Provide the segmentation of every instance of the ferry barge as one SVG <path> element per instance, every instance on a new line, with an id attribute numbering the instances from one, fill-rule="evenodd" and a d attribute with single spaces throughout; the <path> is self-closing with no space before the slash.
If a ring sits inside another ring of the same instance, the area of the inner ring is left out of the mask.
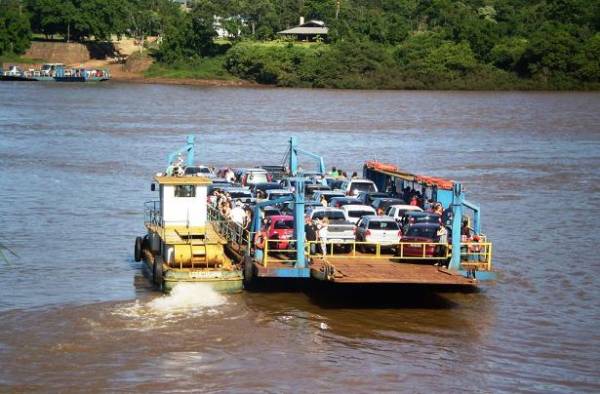
<path id="1" fill-rule="evenodd" d="M 451 288 L 476 288 L 481 282 L 495 279 L 492 263 L 492 243 L 481 231 L 480 208 L 467 200 L 462 184 L 446 179 L 412 174 L 389 164 L 367 161 L 363 168 L 363 178 L 356 181 L 373 184 L 373 189 L 397 197 L 404 190 L 420 190 L 418 194 L 442 206 L 446 215 L 433 225 L 448 232 L 447 240 L 409 238 L 410 228 L 396 241 L 358 238 L 358 229 L 363 218 L 375 221 L 384 218 L 389 223 L 395 219 L 388 216 L 366 216 L 358 220 L 355 239 L 343 239 L 335 233 L 335 228 L 323 239 L 307 239 L 307 216 L 315 216 L 317 201 L 307 198 L 309 190 L 330 189 L 339 195 L 352 194 L 350 179 L 340 184 L 326 174 L 322 156 L 300 149 L 295 138 L 291 138 L 285 160 L 288 164 L 278 172 L 276 188 L 287 188 L 288 193 L 273 193 L 271 199 L 244 198 L 245 208 L 253 213 L 249 222 L 241 223 L 215 205 L 214 189 L 231 198 L 242 187 L 255 186 L 252 192 L 257 197 L 259 184 L 249 185 L 249 179 L 261 179 L 264 185 L 273 184 L 274 173 L 261 168 L 241 169 L 237 172 L 244 185 L 234 184 L 224 179 L 212 178 L 219 183 L 211 184 L 211 178 L 203 176 L 188 177 L 160 175 L 154 177 L 160 188 L 160 201 L 147 209 L 150 218 L 146 220 L 147 236 L 136 239 L 136 259 L 143 258 L 156 283 L 167 290 L 179 281 L 213 282 L 219 290 L 240 290 L 242 278 L 245 289 L 262 282 L 288 278 L 341 285 L 352 284 L 382 284 L 411 285 Z M 304 172 L 299 169 L 299 154 L 317 161 L 317 172 Z M 196 187 L 195 198 L 180 198 L 183 189 L 191 193 L 190 187 Z M 208 265 L 201 272 L 196 270 L 201 256 Z M 284 212 L 286 216 L 264 217 L 272 210 Z M 281 220 L 286 231 L 272 231 L 278 227 L 274 220 Z M 186 150 L 193 152 L 193 137 L 189 137 Z M 222 176 L 231 180 L 234 172 L 228 168 Z M 474 237 L 464 236 L 466 225 Z"/>

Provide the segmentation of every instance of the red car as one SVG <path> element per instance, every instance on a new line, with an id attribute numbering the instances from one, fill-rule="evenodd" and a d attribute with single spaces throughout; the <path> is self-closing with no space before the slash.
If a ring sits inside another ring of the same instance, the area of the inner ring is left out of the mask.
<path id="1" fill-rule="evenodd" d="M 401 238 L 403 257 L 432 257 L 436 256 L 436 251 L 437 245 L 423 245 L 419 243 L 437 243 L 438 239 L 437 232 L 439 228 L 439 224 L 431 223 L 416 223 L 407 228 L 407 232 Z M 396 253 L 400 257 L 400 248 Z"/>
<path id="2" fill-rule="evenodd" d="M 270 241 L 268 245 L 268 249 L 286 249 L 290 248 L 290 242 L 286 240 L 294 239 L 294 220 L 292 215 L 274 215 L 269 217 L 268 218 L 264 230 L 266 233 L 269 240 L 277 239 L 282 241 L 278 242 Z"/>

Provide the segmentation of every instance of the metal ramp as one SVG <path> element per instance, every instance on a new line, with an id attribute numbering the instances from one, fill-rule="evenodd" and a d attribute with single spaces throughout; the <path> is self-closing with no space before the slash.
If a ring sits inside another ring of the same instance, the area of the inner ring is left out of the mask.
<path id="1" fill-rule="evenodd" d="M 473 286 L 478 286 L 478 281 L 472 278 L 468 278 L 456 271 L 452 271 L 445 268 L 428 264 L 419 264 L 399 262 L 389 259 L 375 259 L 366 257 L 351 259 L 329 258 L 325 257 L 313 258 L 310 268 L 311 272 L 311 277 L 318 280 L 336 283 L 359 284 L 401 284 Z"/>

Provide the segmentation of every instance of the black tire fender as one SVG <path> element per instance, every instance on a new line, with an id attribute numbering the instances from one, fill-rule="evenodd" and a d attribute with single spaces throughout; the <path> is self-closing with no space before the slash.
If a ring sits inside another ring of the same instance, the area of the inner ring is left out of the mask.
<path id="1" fill-rule="evenodd" d="M 143 242 L 141 237 L 136 237 L 135 241 L 134 252 L 134 258 L 136 262 L 140 262 L 142 258 L 142 244 Z"/>
<path id="2" fill-rule="evenodd" d="M 162 256 L 158 255 L 159 256 L 155 256 L 153 266 L 153 283 L 156 285 L 160 288 L 162 287 L 163 281 L 163 260 Z"/>
<path id="3" fill-rule="evenodd" d="M 243 280 L 244 286 L 247 289 L 251 288 L 253 284 L 254 280 L 254 266 L 252 257 L 248 256 L 244 258 L 244 266 L 243 270 L 244 278 Z"/>

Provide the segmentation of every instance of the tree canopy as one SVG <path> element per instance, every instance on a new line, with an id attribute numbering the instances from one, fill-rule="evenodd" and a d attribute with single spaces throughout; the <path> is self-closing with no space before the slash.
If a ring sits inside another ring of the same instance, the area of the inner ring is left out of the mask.
<path id="1" fill-rule="evenodd" d="M 544 82 L 569 81 L 570 87 L 579 82 L 600 83 L 600 35 L 600 0 L 230 0 L 190 0 L 191 8 L 185 11 L 172 0 L 0 0 L 0 50 L 22 52 L 27 45 L 31 32 L 62 37 L 73 40 L 107 40 L 112 36 L 128 35 L 142 41 L 149 35 L 160 35 L 162 44 L 154 53 L 156 59 L 165 64 L 188 62 L 217 55 L 231 46 L 215 46 L 216 28 L 224 28 L 232 45 L 222 65 L 240 76 L 282 84 L 302 83 L 312 86 L 333 86 L 353 76 L 357 86 L 363 86 L 361 79 L 370 79 L 377 86 L 389 86 L 392 77 L 401 80 L 414 79 L 419 81 L 414 87 L 426 87 L 441 81 L 486 76 L 508 79 L 515 78 Z M 328 44 L 306 50 L 296 49 L 297 45 L 259 47 L 262 42 L 280 38 L 277 32 L 297 25 L 300 17 L 323 20 L 329 28 Z M 322 70 L 323 64 L 346 75 L 334 76 L 330 71 Z"/>

